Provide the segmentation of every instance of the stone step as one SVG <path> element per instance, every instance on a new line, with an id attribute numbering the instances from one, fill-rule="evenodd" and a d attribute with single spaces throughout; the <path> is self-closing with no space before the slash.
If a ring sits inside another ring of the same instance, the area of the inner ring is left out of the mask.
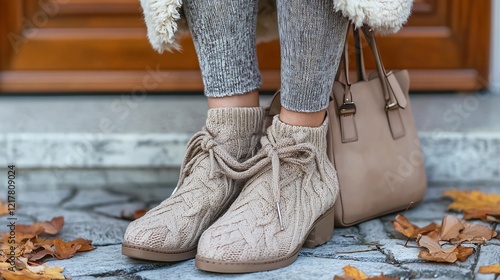
<path id="1" fill-rule="evenodd" d="M 124 94 L 120 95 L 38 96 L 0 96 L 0 169 L 5 169 L 8 164 L 15 164 L 23 176 L 18 177 L 25 185 L 38 186 L 77 185 L 92 187 L 116 184 L 162 184 L 175 182 L 187 141 L 191 135 L 203 126 L 207 108 L 204 97 L 200 95 L 187 95 L 137 96 Z M 500 182 L 500 96 L 480 93 L 448 94 L 439 93 L 433 94 L 412 94 L 411 99 L 417 127 L 423 148 L 429 182 Z M 262 96 L 262 103 L 267 105 L 270 95 Z"/>

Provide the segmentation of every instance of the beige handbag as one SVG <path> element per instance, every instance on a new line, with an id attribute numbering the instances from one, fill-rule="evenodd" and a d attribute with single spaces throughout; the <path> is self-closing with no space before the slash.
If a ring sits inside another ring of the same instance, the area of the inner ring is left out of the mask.
<path id="1" fill-rule="evenodd" d="M 340 187 L 339 193 L 335 206 L 335 225 L 340 226 L 350 226 L 380 216 L 407 208 L 410 204 L 419 202 L 425 194 L 427 183 L 423 155 L 415 126 L 409 99 L 409 78 L 407 70 L 386 72 L 382 63 L 373 31 L 366 27 L 362 27 L 363 32 L 377 63 L 377 72 L 366 78 L 362 54 L 359 47 L 359 30 L 354 30 L 356 49 L 358 81 L 350 84 L 348 72 L 348 61 L 347 42 L 344 56 L 343 69 L 338 75 L 333 87 L 332 100 L 328 108 L 329 127 L 328 136 L 328 156 L 337 170 Z M 279 92 L 268 107 L 268 125 L 272 116 L 280 112 Z"/>

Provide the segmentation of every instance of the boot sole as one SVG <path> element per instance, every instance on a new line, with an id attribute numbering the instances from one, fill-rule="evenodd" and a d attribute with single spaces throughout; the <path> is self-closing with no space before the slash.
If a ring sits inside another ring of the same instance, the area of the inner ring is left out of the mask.
<path id="1" fill-rule="evenodd" d="M 194 258 L 196 254 L 197 249 L 196 247 L 184 250 L 169 251 L 165 251 L 155 250 L 148 248 L 144 248 L 124 243 L 122 246 L 122 254 L 132 258 L 151 261 L 170 262 L 174 262 L 186 260 Z"/>
<path id="2" fill-rule="evenodd" d="M 334 225 L 334 208 L 332 207 L 315 221 L 305 238 L 293 252 L 286 256 L 274 259 L 259 261 L 235 262 L 227 262 L 205 258 L 204 258 L 196 254 L 195 265 L 198 269 L 211 272 L 222 273 L 246 273 L 273 270 L 287 266 L 293 263 L 297 258 L 302 247 L 311 248 L 321 245 L 329 241 L 333 237 Z"/>

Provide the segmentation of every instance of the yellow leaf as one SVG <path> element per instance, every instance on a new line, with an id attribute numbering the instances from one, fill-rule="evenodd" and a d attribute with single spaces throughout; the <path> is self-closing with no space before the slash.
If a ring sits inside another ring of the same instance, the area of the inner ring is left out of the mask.
<path id="1" fill-rule="evenodd" d="M 65 279 L 64 274 L 63 276 L 62 272 L 64 268 L 62 267 L 47 267 L 45 270 L 45 271 L 44 275 L 48 276 L 51 279 Z"/>
<path id="2" fill-rule="evenodd" d="M 368 278 L 368 276 L 363 272 L 352 266 L 348 265 L 348 266 L 343 267 L 344 275 L 352 278 L 355 280 L 362 280 Z"/>
<path id="3" fill-rule="evenodd" d="M 340 276 L 334 276 L 334 280 L 399 280 L 399 278 L 391 278 L 387 277 L 382 274 L 379 276 L 369 277 L 363 272 L 352 266 L 348 265 L 344 267 L 343 266 L 344 275 Z"/>
<path id="4" fill-rule="evenodd" d="M 494 265 L 485 266 L 481 266 L 479 269 L 479 273 L 486 274 L 500 274 L 500 264 L 492 264 Z"/>
<path id="5" fill-rule="evenodd" d="M 5 263 L 0 263 L 0 275 L 3 279 L 10 280 L 24 280 L 28 279 L 39 280 L 66 279 L 62 273 L 63 267 L 53 267 L 39 266 L 43 268 L 37 267 L 36 271 L 40 271 L 40 273 L 34 273 L 28 269 L 18 270 L 13 271 L 9 270 L 11 264 Z"/>
<path id="6" fill-rule="evenodd" d="M 449 210 L 464 211 L 464 219 L 480 219 L 488 222 L 493 220 L 494 221 L 500 219 L 500 194 L 486 194 L 477 190 L 469 191 L 449 190 L 442 193 L 446 196 L 450 197 L 455 201 L 447 207 Z"/>

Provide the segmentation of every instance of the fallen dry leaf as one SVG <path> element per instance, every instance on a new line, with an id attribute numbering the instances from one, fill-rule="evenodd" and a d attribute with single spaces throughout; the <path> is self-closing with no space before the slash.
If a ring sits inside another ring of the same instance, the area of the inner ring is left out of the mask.
<path id="1" fill-rule="evenodd" d="M 417 243 L 420 247 L 424 247 L 428 249 L 430 253 L 434 253 L 441 252 L 443 248 L 441 246 L 438 241 L 435 240 L 425 235 L 421 235 L 419 239 L 417 239 Z"/>
<path id="2" fill-rule="evenodd" d="M 0 216 L 2 216 L 7 214 L 11 211 L 8 210 L 8 204 L 4 202 L 4 201 L 0 199 Z"/>
<path id="3" fill-rule="evenodd" d="M 28 259 L 33 262 L 35 262 L 42 259 L 43 258 L 47 256 L 54 256 L 54 251 L 51 249 L 44 249 L 42 250 L 30 255 L 28 255 Z"/>
<path id="4" fill-rule="evenodd" d="M 29 225 L 20 224 L 16 225 L 16 235 L 15 239 L 17 244 L 21 244 L 25 240 L 30 239 L 37 236 L 45 233 L 53 235 L 58 233 L 61 229 L 64 223 L 64 217 L 54 217 L 51 221 L 39 222 Z M 0 233 L 0 240 L 7 240 L 10 235 L 10 232 Z"/>
<path id="5" fill-rule="evenodd" d="M 62 273 L 63 267 L 49 267 L 42 265 L 32 269 L 40 271 L 37 273 L 33 272 L 29 269 L 25 269 L 12 271 L 9 270 L 11 264 L 7 263 L 0 263 L 0 274 L 3 279 L 10 280 L 24 280 L 28 279 L 39 280 L 66 279 Z"/>
<path id="6" fill-rule="evenodd" d="M 464 223 L 464 229 L 460 233 L 457 238 L 452 241 L 464 242 L 466 241 L 471 243 L 482 244 L 491 239 L 497 235 L 497 233 L 488 227 L 478 224 Z"/>
<path id="7" fill-rule="evenodd" d="M 484 243 L 497 235 L 497 233 L 488 227 L 482 225 L 469 223 L 463 220 L 459 220 L 456 216 L 449 215 L 443 218 L 440 237 L 439 240 L 444 241 L 448 241 L 461 243 L 466 242 L 480 244 Z"/>
<path id="8" fill-rule="evenodd" d="M 424 249 L 420 252 L 418 256 L 423 259 L 436 262 L 442 262 L 453 263 L 458 260 L 463 262 L 473 253 L 475 252 L 475 249 L 471 247 L 466 247 L 458 245 L 453 246 L 448 248 L 442 248 L 442 251 L 431 253 L 428 249 Z"/>
<path id="9" fill-rule="evenodd" d="M 442 223 L 440 238 L 440 240 L 449 241 L 447 240 L 452 240 L 458 237 L 460 233 L 460 231 L 465 228 L 464 227 L 463 223 L 455 216 L 448 215 L 443 218 Z"/>
<path id="10" fill-rule="evenodd" d="M 404 215 L 398 214 L 395 219 L 395 221 L 392 221 L 393 228 L 404 235 L 409 238 L 417 238 L 419 234 L 423 234 L 425 233 L 434 231 L 437 227 L 437 223 L 432 223 L 426 226 L 421 228 L 411 223 Z"/>
<path id="11" fill-rule="evenodd" d="M 54 252 L 55 252 L 54 256 L 59 259 L 65 259 L 70 258 L 77 252 L 89 251 L 96 248 L 91 245 L 91 241 L 80 238 L 70 241 L 64 242 L 61 238 L 57 238 L 59 239 L 54 240 Z"/>
<path id="12" fill-rule="evenodd" d="M 37 261 L 47 256 L 52 256 L 58 259 L 65 259 L 70 258 L 74 256 L 76 252 L 82 252 L 89 251 L 95 249 L 95 247 L 91 245 L 91 241 L 81 238 L 76 239 L 72 241 L 63 241 L 60 237 L 54 240 L 50 240 L 54 243 L 52 244 L 46 244 L 39 247 L 43 249 L 35 253 L 28 256 L 29 261 Z"/>
<path id="13" fill-rule="evenodd" d="M 146 209 L 138 209 L 140 210 L 136 210 L 134 213 L 133 219 L 135 220 L 138 219 L 146 214 L 149 211 Z"/>
<path id="14" fill-rule="evenodd" d="M 419 246 L 427 248 L 419 252 L 419 257 L 430 261 L 441 262 L 455 263 L 457 260 L 464 261 L 475 251 L 473 247 L 466 247 L 458 245 L 454 245 L 450 247 L 444 247 L 440 245 L 437 241 L 427 236 L 424 235 L 419 238 L 417 242 Z"/>
<path id="15" fill-rule="evenodd" d="M 462 262 L 466 261 L 466 260 L 469 256 L 475 252 L 475 249 L 471 247 L 458 246 L 457 249 L 458 250 L 457 259 Z"/>
<path id="16" fill-rule="evenodd" d="M 348 266 L 343 267 L 344 275 L 352 278 L 356 280 L 359 280 L 368 278 L 368 276 L 363 272 L 352 266 L 348 265 Z"/>
<path id="17" fill-rule="evenodd" d="M 70 258 L 77 252 L 89 251 L 95 248 L 91 245 L 91 241 L 81 238 L 70 241 L 64 241 L 60 238 L 55 239 L 47 238 L 41 234 L 53 235 L 58 233 L 62 228 L 64 224 L 64 217 L 57 217 L 49 221 L 43 222 L 39 222 L 29 225 L 16 225 L 16 248 L 13 255 L 15 257 L 14 262 L 16 270 L 14 271 L 9 270 L 11 265 L 7 257 L 10 257 L 10 246 L 8 239 L 10 232 L 4 233 L 0 233 L 0 269 L 0 279 L 38 279 L 42 280 L 57 279 L 65 279 L 61 272 L 63 267 L 47 267 L 36 262 L 47 256 L 51 256 L 60 259 Z"/>
<path id="18" fill-rule="evenodd" d="M 340 276 L 334 276 L 334 280 L 399 280 L 399 278 L 391 278 L 387 277 L 382 274 L 379 276 L 369 277 L 362 271 L 352 266 L 348 265 L 344 267 L 343 266 L 344 275 Z"/>
<path id="19" fill-rule="evenodd" d="M 480 219 L 489 222 L 499 222 L 500 218 L 500 194 L 486 194 L 477 190 L 469 191 L 449 190 L 442 193 L 446 196 L 451 197 L 454 201 L 448 208 L 449 210 L 464 211 L 464 219 L 468 220 L 471 219 Z"/>
<path id="20" fill-rule="evenodd" d="M 130 220 L 132 221 L 137 219 L 145 215 L 148 211 L 147 209 L 137 209 L 132 213 L 129 211 L 122 210 L 120 214 L 120 217 L 121 219 Z"/>
<path id="21" fill-rule="evenodd" d="M 77 251 L 81 246 L 82 245 L 77 244 L 73 244 L 69 242 L 64 242 L 61 238 L 57 238 L 54 242 L 54 256 L 58 259 L 67 259 L 72 257 Z"/>
<path id="22" fill-rule="evenodd" d="M 486 274 L 495 274 L 500 275 L 500 264 L 492 264 L 494 265 L 485 266 L 481 266 L 479 269 L 479 273 Z"/>
<path id="23" fill-rule="evenodd" d="M 498 211 L 492 211 L 491 207 L 484 207 L 482 208 L 466 210 L 465 210 L 463 214 L 464 215 L 464 219 L 468 220 L 473 219 L 480 219 L 484 221 L 500 223 L 500 210 Z"/>
<path id="24" fill-rule="evenodd" d="M 51 221 L 42 222 L 41 225 L 44 230 L 44 234 L 45 233 L 53 235 L 57 234 L 62 228 L 64 224 L 64 217 L 61 216 L 53 218 Z"/>

